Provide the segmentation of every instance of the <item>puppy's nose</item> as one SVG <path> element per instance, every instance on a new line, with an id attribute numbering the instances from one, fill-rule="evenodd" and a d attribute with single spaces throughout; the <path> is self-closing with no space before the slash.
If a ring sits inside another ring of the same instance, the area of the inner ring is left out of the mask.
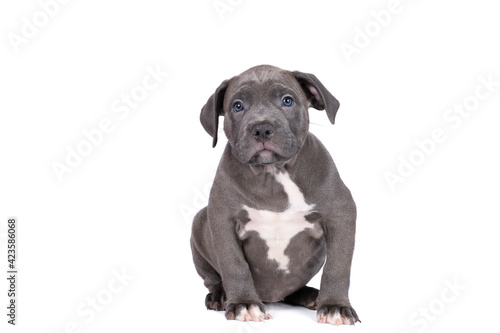
<path id="1" fill-rule="evenodd" d="M 271 124 L 267 123 L 262 123 L 264 124 L 258 124 L 252 127 L 252 131 L 251 129 L 252 134 L 256 140 L 260 142 L 264 142 L 270 140 L 273 135 L 274 135 L 275 129 Z"/>

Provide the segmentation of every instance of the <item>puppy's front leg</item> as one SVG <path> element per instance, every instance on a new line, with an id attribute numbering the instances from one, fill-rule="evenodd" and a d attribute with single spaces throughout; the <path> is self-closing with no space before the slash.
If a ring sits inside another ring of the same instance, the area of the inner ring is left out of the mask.
<path id="1" fill-rule="evenodd" d="M 230 218 L 222 219 L 217 219 L 217 215 L 213 215 L 214 220 L 210 220 L 212 239 L 217 240 L 213 245 L 214 251 L 217 258 L 218 273 L 220 274 L 227 299 L 226 304 L 226 311 L 225 315 L 228 320 L 255 321 L 263 321 L 271 318 L 264 305 L 260 300 L 257 294 L 249 267 L 244 255 L 241 243 L 236 234 L 234 223 Z"/>
<path id="2" fill-rule="evenodd" d="M 319 323 L 329 323 L 335 325 L 354 325 L 356 321 L 360 321 L 355 311 L 352 307 L 349 300 L 348 293 L 350 281 L 350 271 L 353 254 L 355 237 L 356 208 L 348 189 L 342 184 L 340 193 L 335 196 L 338 198 L 333 206 L 332 212 L 329 217 L 324 223 L 324 227 L 327 245 L 327 257 L 323 272 L 318 300 L 318 307 L 317 318 Z"/>

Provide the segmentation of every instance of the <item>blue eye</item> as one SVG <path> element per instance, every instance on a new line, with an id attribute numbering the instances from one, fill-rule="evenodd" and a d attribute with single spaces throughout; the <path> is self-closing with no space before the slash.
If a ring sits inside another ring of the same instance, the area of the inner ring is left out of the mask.
<path id="1" fill-rule="evenodd" d="M 242 102 L 241 102 L 238 101 L 233 104 L 233 108 L 235 112 L 240 112 L 244 110 L 244 107 Z"/>
<path id="2" fill-rule="evenodd" d="M 294 101 L 293 102 L 293 98 L 289 96 L 285 96 L 282 100 L 282 102 L 283 106 L 288 107 L 292 106 Z"/>

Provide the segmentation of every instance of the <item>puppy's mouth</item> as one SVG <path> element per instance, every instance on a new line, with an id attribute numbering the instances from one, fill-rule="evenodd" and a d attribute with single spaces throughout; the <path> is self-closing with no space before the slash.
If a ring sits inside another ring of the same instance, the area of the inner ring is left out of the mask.
<path id="1" fill-rule="evenodd" d="M 266 165 L 273 164 L 277 162 L 285 160 L 284 156 L 280 155 L 275 147 L 267 142 L 263 143 L 260 143 L 255 146 L 253 150 L 253 153 L 250 159 L 247 163 L 252 164 Z"/>

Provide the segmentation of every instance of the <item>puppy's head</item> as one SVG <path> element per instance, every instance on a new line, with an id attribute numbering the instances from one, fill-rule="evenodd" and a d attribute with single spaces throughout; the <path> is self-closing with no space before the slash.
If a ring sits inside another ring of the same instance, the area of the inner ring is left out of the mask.
<path id="1" fill-rule="evenodd" d="M 340 104 L 314 75 L 296 71 L 292 72 L 270 66 L 265 65 L 252 68 L 233 78 L 223 81 L 201 110 L 200 120 L 204 128 L 213 138 L 213 147 L 217 142 L 217 134 L 220 115 L 224 116 L 224 131 L 229 141 L 233 155 L 243 163 L 256 164 L 271 164 L 288 160 L 298 153 L 307 135 L 309 123 L 308 112 L 309 107 L 321 110 L 325 110 L 332 125 Z"/>

